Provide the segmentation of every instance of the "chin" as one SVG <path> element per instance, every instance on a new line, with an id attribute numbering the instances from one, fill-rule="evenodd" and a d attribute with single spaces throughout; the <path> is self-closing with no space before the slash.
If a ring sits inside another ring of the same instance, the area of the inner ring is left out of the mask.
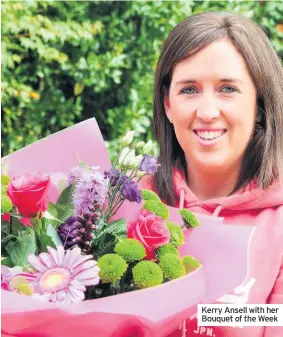
<path id="1" fill-rule="evenodd" d="M 228 158 L 210 157 L 205 156 L 204 158 L 198 158 L 200 159 L 196 161 L 197 165 L 198 168 L 204 171 L 212 171 L 216 172 L 219 171 L 223 171 L 225 168 L 225 166 L 229 166 L 228 163 Z"/>

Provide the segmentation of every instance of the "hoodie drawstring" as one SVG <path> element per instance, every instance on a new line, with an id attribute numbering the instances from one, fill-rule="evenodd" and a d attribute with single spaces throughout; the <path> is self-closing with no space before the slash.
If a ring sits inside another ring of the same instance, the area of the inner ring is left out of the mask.
<path id="1" fill-rule="evenodd" d="M 218 217 L 220 212 L 223 208 L 223 205 L 218 205 L 215 210 L 213 214 L 213 216 Z"/>
<path id="2" fill-rule="evenodd" d="M 180 190 L 180 194 L 179 209 L 182 209 L 184 207 L 185 195 L 185 191 L 182 187 Z M 213 216 L 218 217 L 219 215 L 219 214 L 223 208 L 223 205 L 218 205 L 215 209 L 213 213 Z"/>
<path id="3" fill-rule="evenodd" d="M 185 195 L 185 191 L 182 187 L 180 190 L 180 198 L 179 205 L 179 209 L 182 209 L 184 206 Z"/>

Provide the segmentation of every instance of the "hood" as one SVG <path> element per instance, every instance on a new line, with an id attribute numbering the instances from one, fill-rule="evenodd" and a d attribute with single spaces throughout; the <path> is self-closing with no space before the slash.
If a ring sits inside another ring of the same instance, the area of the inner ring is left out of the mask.
<path id="1" fill-rule="evenodd" d="M 173 182 L 176 194 L 180 199 L 181 204 L 183 199 L 187 208 L 198 206 L 208 210 L 215 210 L 214 213 L 218 213 L 222 210 L 256 210 L 274 207 L 278 207 L 283 205 L 283 188 L 278 181 L 265 190 L 256 187 L 255 183 L 251 183 L 243 189 L 230 196 L 202 201 L 197 198 L 187 185 L 184 173 L 180 170 L 175 169 L 173 176 Z"/>

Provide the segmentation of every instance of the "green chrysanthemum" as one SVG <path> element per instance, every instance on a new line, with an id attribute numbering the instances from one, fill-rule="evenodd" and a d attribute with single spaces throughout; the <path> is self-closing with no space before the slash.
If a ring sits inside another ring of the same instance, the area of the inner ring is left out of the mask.
<path id="1" fill-rule="evenodd" d="M 158 259 L 160 259 L 160 257 L 166 254 L 172 254 L 178 256 L 179 256 L 179 253 L 177 249 L 171 244 L 169 243 L 159 247 L 156 251 L 156 256 L 157 254 Z"/>
<path id="2" fill-rule="evenodd" d="M 184 225 L 188 228 L 192 228 L 199 227 L 200 225 L 200 224 L 196 217 L 192 212 L 188 210 L 183 208 L 184 209 L 179 210 L 180 215 L 181 215 L 184 222 Z"/>
<path id="3" fill-rule="evenodd" d="M 7 185 L 2 185 L 1 188 L 1 193 L 2 195 L 6 195 L 7 191 Z"/>
<path id="4" fill-rule="evenodd" d="M 169 210 L 167 206 L 161 202 L 156 200 L 146 200 L 144 204 L 143 208 L 161 217 L 165 220 L 170 216 Z"/>
<path id="5" fill-rule="evenodd" d="M 157 264 L 152 261 L 141 261 L 134 267 L 132 271 L 133 273 L 133 281 L 136 287 L 141 289 L 142 288 L 146 288 L 155 286 L 161 284 L 163 281 L 163 274 L 161 269 Z"/>
<path id="6" fill-rule="evenodd" d="M 150 190 L 144 189 L 142 191 L 142 196 L 143 200 L 153 200 L 161 202 L 160 197 L 159 199 L 158 195 L 154 192 Z"/>
<path id="7" fill-rule="evenodd" d="M 8 185 L 11 179 L 10 177 L 4 174 L 2 174 L 1 177 L 1 185 Z"/>
<path id="8" fill-rule="evenodd" d="M 2 213 L 6 213 L 10 211 L 12 209 L 13 205 L 11 200 L 8 196 L 4 195 L 1 195 L 1 211 Z"/>
<path id="9" fill-rule="evenodd" d="M 173 222 L 168 221 L 166 224 L 167 224 L 167 227 L 170 233 L 170 243 L 177 247 L 182 246 L 180 245 L 184 244 L 184 234 L 182 230 L 178 225 Z"/>
<path id="10" fill-rule="evenodd" d="M 103 283 L 113 283 L 120 280 L 123 275 L 127 269 L 127 264 L 125 260 L 120 256 L 116 254 L 106 254 L 99 259 L 98 264 L 99 269 L 100 267 L 99 275 Z"/>
<path id="11" fill-rule="evenodd" d="M 135 239 L 127 238 L 117 243 L 114 249 L 115 252 L 129 262 L 138 261 L 142 259 L 146 256 L 146 252 L 144 247 L 141 242 Z"/>
<path id="12" fill-rule="evenodd" d="M 200 266 L 200 264 L 198 260 L 192 256 L 184 256 L 182 259 L 182 261 L 186 271 L 186 275 L 187 274 L 199 268 Z"/>
<path id="13" fill-rule="evenodd" d="M 166 254 L 162 256 L 161 255 L 159 262 L 159 264 L 164 275 L 164 278 L 171 280 L 176 279 L 185 275 L 185 268 L 182 261 L 178 256 L 171 254 Z"/>

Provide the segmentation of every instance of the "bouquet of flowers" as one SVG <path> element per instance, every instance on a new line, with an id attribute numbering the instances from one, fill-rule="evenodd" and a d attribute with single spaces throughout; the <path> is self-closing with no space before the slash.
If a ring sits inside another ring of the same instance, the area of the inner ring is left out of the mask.
<path id="1" fill-rule="evenodd" d="M 133 144 L 134 132 L 130 131 L 123 139 L 121 150 L 117 159 L 109 171 L 100 172 L 98 167 L 90 167 L 79 159 L 78 165 L 72 168 L 66 180 L 59 183 L 61 192 L 55 205 L 48 200 L 48 188 L 50 184 L 50 177 L 41 173 L 17 175 L 13 177 L 2 175 L 2 210 L 5 220 L 2 224 L 2 252 L 1 287 L 6 290 L 37 298 L 44 301 L 58 303 L 73 303 L 88 299 L 94 299 L 159 285 L 183 276 L 200 267 L 199 262 L 192 256 L 180 257 L 178 249 L 184 242 L 183 230 L 176 224 L 169 220 L 169 209 L 152 190 L 138 190 L 138 182 L 142 177 L 156 173 L 158 167 L 157 158 L 151 155 L 152 142 Z M 129 223 L 125 218 L 111 221 L 125 200 L 140 204 L 140 210 Z M 183 219 L 183 229 L 199 226 L 198 219 L 188 210 L 182 209 L 180 213 Z M 136 156 L 136 151 L 142 153 Z"/>
<path id="2" fill-rule="evenodd" d="M 158 168 L 158 161 L 151 153 L 152 142 L 134 144 L 132 131 L 124 137 L 121 150 L 115 162 L 111 166 L 100 131 L 94 117 L 37 142 L 2 159 L 3 166 L 9 174 L 2 175 L 2 227 L 2 265 L 1 269 L 2 323 L 1 335 L 5 337 L 61 337 L 65 335 L 71 337 L 95 335 L 101 337 L 124 337 L 128 336 L 161 337 L 167 336 L 186 319 L 196 313 L 198 303 L 210 303 L 238 287 L 237 292 L 228 296 L 237 298 L 240 288 L 245 290 L 250 278 L 250 258 L 255 228 L 244 226 L 222 225 L 223 219 L 202 214 L 194 214 L 185 209 L 180 210 L 164 205 L 155 193 L 147 190 L 139 190 L 138 183 L 144 176 L 154 174 Z M 75 154 L 80 154 L 85 160 L 78 159 Z"/>

